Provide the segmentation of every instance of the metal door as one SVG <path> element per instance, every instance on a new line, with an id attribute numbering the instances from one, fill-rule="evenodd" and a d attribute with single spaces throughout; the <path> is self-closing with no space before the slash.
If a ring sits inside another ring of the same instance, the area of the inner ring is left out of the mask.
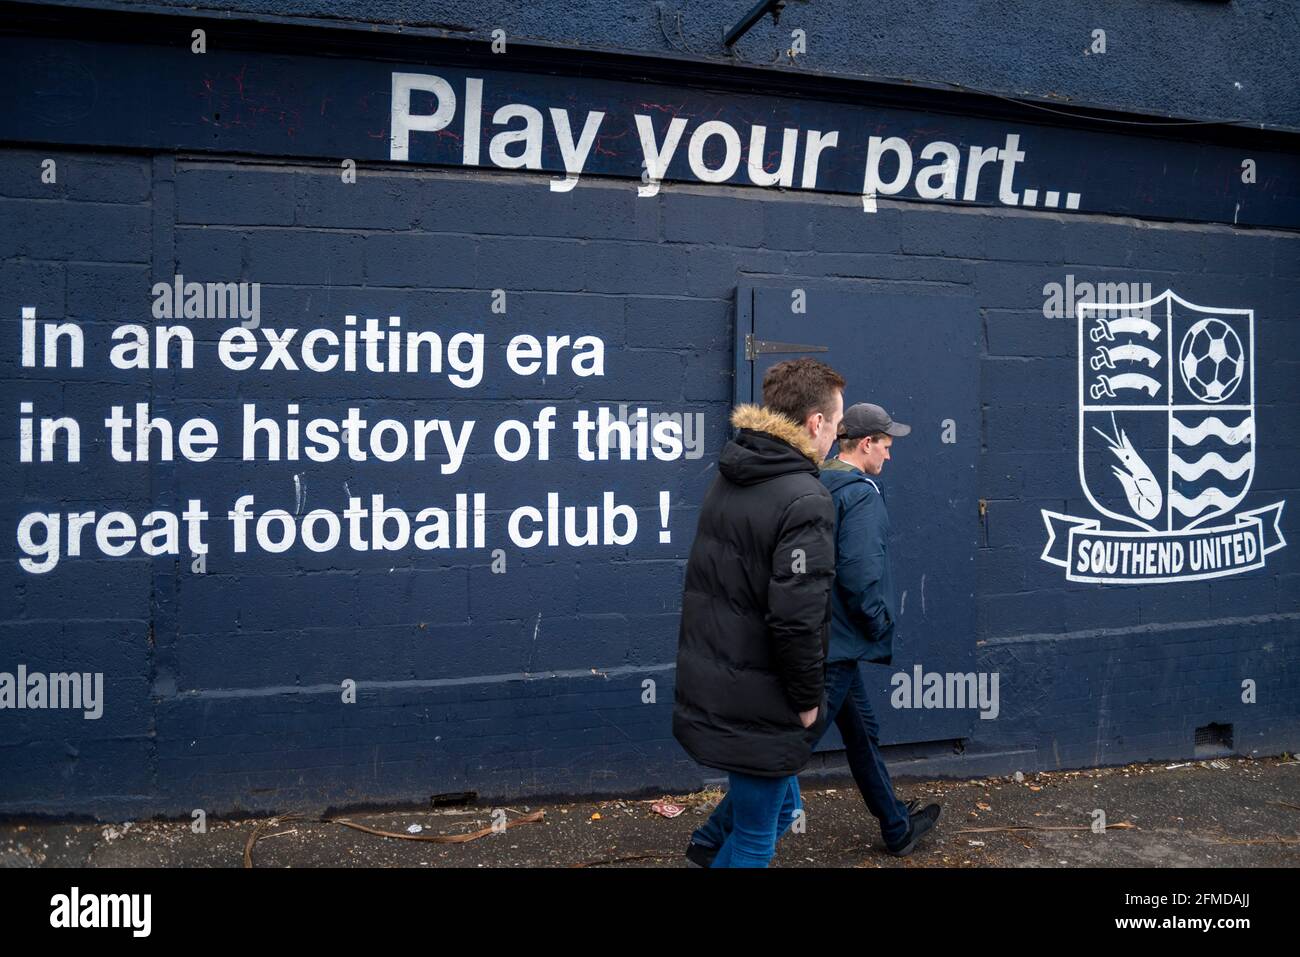
<path id="1" fill-rule="evenodd" d="M 845 405 L 868 400 L 884 406 L 896 420 L 912 425 L 912 434 L 896 440 L 878 483 L 886 498 L 892 526 L 891 552 L 900 611 L 892 665 L 863 665 L 872 707 L 879 721 L 883 745 L 948 740 L 969 736 L 975 708 L 925 708 L 920 700 L 905 708 L 891 706 L 895 675 L 904 674 L 912 688 L 916 665 L 926 674 L 970 673 L 973 669 L 975 634 L 975 556 L 980 530 L 976 479 L 979 438 L 978 370 L 980 318 L 977 303 L 966 294 L 902 293 L 862 281 L 791 280 L 742 284 L 737 288 L 736 360 L 736 402 L 761 402 L 762 375 L 776 362 L 808 354 L 832 365 L 846 380 Z M 833 727 L 817 750 L 843 748 L 838 733 Z"/>

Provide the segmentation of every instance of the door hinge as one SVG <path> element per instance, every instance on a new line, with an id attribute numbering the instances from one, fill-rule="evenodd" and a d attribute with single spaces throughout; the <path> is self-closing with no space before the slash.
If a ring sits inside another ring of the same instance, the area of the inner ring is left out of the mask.
<path id="1" fill-rule="evenodd" d="M 827 352 L 829 347 L 820 345 L 777 342 L 757 339 L 753 334 L 747 334 L 745 338 L 745 355 L 747 360 L 752 361 L 760 354 L 774 354 L 787 353 L 791 354 Z"/>

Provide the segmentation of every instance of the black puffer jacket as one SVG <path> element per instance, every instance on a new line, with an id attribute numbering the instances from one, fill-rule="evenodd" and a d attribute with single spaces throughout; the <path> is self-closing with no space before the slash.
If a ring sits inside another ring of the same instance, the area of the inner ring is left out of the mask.
<path id="1" fill-rule="evenodd" d="M 807 435 L 793 420 L 753 405 L 741 405 L 731 416 L 740 433 L 723 448 L 718 473 L 705 498 L 686 571 L 676 671 L 673 735 L 697 762 L 710 767 L 762 776 L 786 776 L 805 767 L 824 723 L 824 671 L 829 631 L 830 591 L 834 575 L 834 507 L 830 494 L 818 477 L 818 456 Z M 797 714 L 818 706 L 818 722 L 804 730 Z"/>

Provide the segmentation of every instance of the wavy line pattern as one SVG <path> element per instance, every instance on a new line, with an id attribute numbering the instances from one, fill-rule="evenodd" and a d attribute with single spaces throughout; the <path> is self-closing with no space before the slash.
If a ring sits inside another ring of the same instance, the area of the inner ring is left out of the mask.
<path id="1" fill-rule="evenodd" d="M 1210 507 L 1214 507 L 1220 511 L 1226 511 L 1238 503 L 1244 496 L 1244 492 L 1231 497 L 1216 487 L 1209 487 L 1193 498 L 1188 498 L 1175 490 L 1170 493 L 1170 505 L 1186 518 L 1194 518 Z"/>
<path id="2" fill-rule="evenodd" d="M 1235 461 L 1225 460 L 1218 452 L 1210 452 L 1193 463 L 1171 454 L 1170 463 L 1172 471 L 1184 480 L 1195 481 L 1199 479 L 1208 471 L 1220 472 L 1227 480 L 1235 481 L 1250 471 L 1253 466 L 1253 452 L 1247 452 Z"/>
<path id="3" fill-rule="evenodd" d="M 1208 436 L 1213 436 L 1228 444 L 1235 445 L 1252 439 L 1254 426 L 1253 416 L 1249 416 L 1240 423 L 1231 427 L 1217 417 L 1212 416 L 1203 420 L 1194 428 L 1179 422 L 1175 417 L 1172 421 L 1172 431 L 1174 438 L 1186 445 L 1197 445 Z"/>

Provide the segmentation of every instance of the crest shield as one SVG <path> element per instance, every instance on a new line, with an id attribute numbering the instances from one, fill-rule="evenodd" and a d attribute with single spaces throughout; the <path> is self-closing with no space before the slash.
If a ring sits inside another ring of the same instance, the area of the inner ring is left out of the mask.
<path id="1" fill-rule="evenodd" d="M 1256 465 L 1257 432 L 1253 309 L 1203 308 L 1168 290 L 1149 300 L 1133 303 L 1081 303 L 1078 307 L 1078 473 L 1081 490 L 1103 520 L 1043 511 L 1049 534 L 1042 560 L 1066 567 L 1069 580 L 1093 582 L 1155 582 L 1220 577 L 1264 566 L 1266 555 L 1286 545 L 1279 526 L 1283 502 L 1247 511 L 1237 510 L 1250 490 Z"/>
<path id="2" fill-rule="evenodd" d="M 1080 303 L 1079 308 L 1079 477 L 1084 494 L 1100 513 L 1127 525 L 1155 532 L 1197 527 L 1234 509 L 1246 496 L 1253 476 L 1255 457 L 1253 310 L 1198 307 L 1169 290 L 1150 300 L 1128 304 Z"/>

